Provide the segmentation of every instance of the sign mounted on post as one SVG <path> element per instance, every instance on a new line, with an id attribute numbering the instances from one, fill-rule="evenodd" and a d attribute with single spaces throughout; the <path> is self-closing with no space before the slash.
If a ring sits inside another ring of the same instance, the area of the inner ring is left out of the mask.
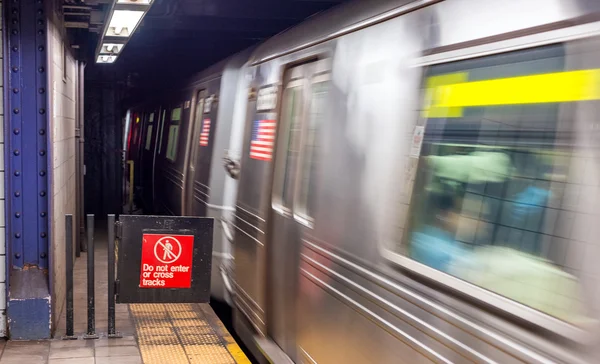
<path id="1" fill-rule="evenodd" d="M 191 279 L 194 236 L 189 235 L 143 234 L 140 283 L 139 287 L 144 288 L 191 288 Z"/>
<path id="2" fill-rule="evenodd" d="M 116 303 L 207 303 L 210 299 L 210 290 L 213 232 L 213 218 L 160 216 L 120 215 L 117 229 L 117 247 L 118 255 L 116 285 Z"/>

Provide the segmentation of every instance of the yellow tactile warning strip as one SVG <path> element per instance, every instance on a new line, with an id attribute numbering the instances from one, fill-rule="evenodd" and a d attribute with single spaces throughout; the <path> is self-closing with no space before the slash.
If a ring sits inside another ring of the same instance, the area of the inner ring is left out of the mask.
<path id="1" fill-rule="evenodd" d="M 131 304 L 130 309 L 136 330 L 136 335 L 144 364 L 234 364 L 238 363 L 249 364 L 250 362 L 208 304 Z"/>

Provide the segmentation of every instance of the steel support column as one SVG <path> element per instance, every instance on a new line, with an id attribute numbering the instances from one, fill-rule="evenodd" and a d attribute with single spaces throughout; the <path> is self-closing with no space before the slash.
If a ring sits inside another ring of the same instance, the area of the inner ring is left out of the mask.
<path id="1" fill-rule="evenodd" d="M 5 40 L 7 44 L 6 65 L 7 71 L 5 127 L 7 131 L 6 154 L 7 250 L 7 263 L 10 267 L 11 284 L 9 292 L 8 322 L 11 339 L 41 339 L 50 337 L 50 300 L 48 274 L 49 263 L 48 228 L 48 165 L 47 78 L 46 62 L 47 58 L 47 18 L 44 0 L 11 0 L 5 2 L 4 21 L 6 28 Z"/>

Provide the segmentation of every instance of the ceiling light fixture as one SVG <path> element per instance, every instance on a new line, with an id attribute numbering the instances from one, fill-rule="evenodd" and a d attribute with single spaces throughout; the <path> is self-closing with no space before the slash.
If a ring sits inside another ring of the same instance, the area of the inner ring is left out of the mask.
<path id="1" fill-rule="evenodd" d="M 110 11 L 108 12 L 107 17 L 101 38 L 96 50 L 96 63 L 114 63 L 131 37 L 134 33 L 152 5 L 154 0 L 113 0 Z"/>
<path id="2" fill-rule="evenodd" d="M 96 61 L 96 63 L 108 64 L 113 63 L 116 61 L 117 57 L 118 56 L 106 55 L 99 55 Z"/>

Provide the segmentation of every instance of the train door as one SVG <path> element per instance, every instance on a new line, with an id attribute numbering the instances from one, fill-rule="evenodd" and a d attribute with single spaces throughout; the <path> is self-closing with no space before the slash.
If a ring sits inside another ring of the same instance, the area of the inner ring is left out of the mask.
<path id="1" fill-rule="evenodd" d="M 142 197 L 143 205 L 147 212 L 152 211 L 152 186 L 154 155 L 154 147 L 156 144 L 157 128 L 155 124 L 158 124 L 159 117 L 158 110 L 153 110 L 148 114 L 147 125 L 145 129 L 145 134 L 142 151 L 141 164 L 141 177 Z"/>
<path id="2" fill-rule="evenodd" d="M 189 148 L 189 160 L 187 170 L 185 185 L 185 189 L 184 214 L 188 216 L 194 216 L 194 206 L 197 202 L 196 200 L 197 192 L 195 187 L 196 171 L 198 164 L 198 154 L 200 150 L 200 145 L 203 144 L 203 139 L 201 139 L 201 133 L 203 121 L 204 106 L 206 95 L 206 90 L 202 90 L 197 92 L 196 103 L 194 109 L 194 115 L 191 127 L 192 139 Z"/>
<path id="3" fill-rule="evenodd" d="M 143 135 L 145 130 L 147 126 L 147 121 L 148 113 L 140 112 L 137 116 L 136 114 L 135 122 L 137 126 L 137 133 L 135 143 L 135 153 L 129 159 L 134 160 L 134 186 L 140 186 L 140 181 L 141 161 L 143 153 Z"/>
<path id="4" fill-rule="evenodd" d="M 162 149 L 165 122 L 167 110 L 166 108 L 162 108 L 160 112 L 160 116 L 158 132 L 156 139 L 156 144 L 154 150 L 153 166 L 152 171 L 153 171 L 152 180 L 153 181 L 152 186 L 153 186 L 152 193 L 152 200 L 154 209 L 158 208 L 157 199 L 157 191 L 161 191 L 160 186 L 156 186 L 158 182 L 163 180 L 157 175 L 157 168 L 159 167 L 161 159 L 160 156 Z"/>
<path id="5" fill-rule="evenodd" d="M 285 74 L 280 116 L 277 134 L 273 180 L 269 245 L 267 249 L 269 258 L 268 287 L 269 310 L 267 323 L 269 334 L 278 345 L 293 359 L 296 355 L 296 300 L 299 246 L 298 229 L 293 217 L 293 202 L 295 191 L 296 172 L 298 168 L 302 128 L 307 112 L 306 102 L 310 86 L 308 82 L 313 63 L 291 68 Z M 265 125 L 263 132 L 265 141 L 268 142 L 270 126 Z M 260 152 L 260 146 L 256 146 L 257 152 Z"/>

